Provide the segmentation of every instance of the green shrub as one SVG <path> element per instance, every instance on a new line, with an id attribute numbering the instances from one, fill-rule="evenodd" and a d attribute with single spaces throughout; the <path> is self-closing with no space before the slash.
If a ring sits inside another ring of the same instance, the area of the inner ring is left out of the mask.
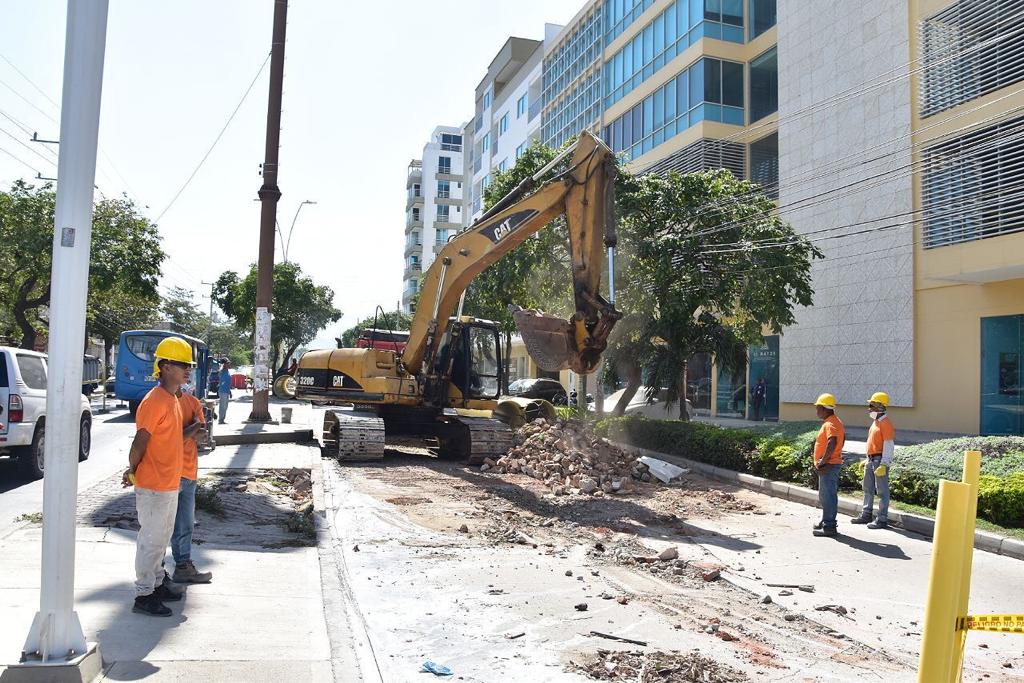
<path id="1" fill-rule="evenodd" d="M 602 420 L 597 423 L 595 430 L 599 435 L 636 446 L 674 455 L 741 472 L 748 472 L 750 455 L 754 451 L 755 433 L 751 430 L 723 428 L 705 423 L 664 420 L 652 420 L 641 417 L 621 417 Z"/>
<path id="2" fill-rule="evenodd" d="M 1011 473 L 1024 470 L 1024 437 L 1008 436 L 987 437 L 972 436 L 938 440 L 928 443 L 897 449 L 894 458 L 894 472 L 904 469 L 918 473 L 929 479 L 961 480 L 964 451 L 979 450 L 982 454 L 981 473 L 997 476 L 1005 476 Z"/>
<path id="3" fill-rule="evenodd" d="M 981 475 L 979 482 L 978 511 L 979 516 L 1001 525 L 1009 527 L 1024 527 L 1024 472 L 1016 472 L 1004 477 L 999 477 L 991 475 Z"/>
<path id="4" fill-rule="evenodd" d="M 771 443 L 768 447 L 758 447 L 750 457 L 750 472 L 758 476 L 781 481 L 796 481 L 802 478 L 806 470 L 806 463 L 802 461 L 796 449 L 791 445 Z"/>

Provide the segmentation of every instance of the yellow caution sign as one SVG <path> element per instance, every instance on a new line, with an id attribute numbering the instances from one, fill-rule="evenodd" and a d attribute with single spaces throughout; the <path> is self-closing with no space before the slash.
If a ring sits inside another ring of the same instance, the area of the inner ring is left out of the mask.
<path id="1" fill-rule="evenodd" d="M 1024 615 L 970 615 L 958 619 L 958 630 L 969 630 L 995 632 L 1015 633 L 1024 634 Z"/>

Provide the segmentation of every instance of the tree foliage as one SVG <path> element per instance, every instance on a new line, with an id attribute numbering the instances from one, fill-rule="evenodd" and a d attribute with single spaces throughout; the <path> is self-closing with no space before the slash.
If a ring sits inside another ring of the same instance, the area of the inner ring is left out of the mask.
<path id="1" fill-rule="evenodd" d="M 275 263 L 273 274 L 272 327 L 271 343 L 274 366 L 281 370 L 286 369 L 288 361 L 298 348 L 310 342 L 325 326 L 340 319 L 341 313 L 333 304 L 334 292 L 330 287 L 318 285 L 310 278 L 304 275 L 297 263 Z M 233 272 L 224 272 L 214 286 L 214 300 L 224 313 L 233 319 L 238 327 L 250 335 L 254 335 L 257 281 L 257 268 L 255 263 L 244 278 Z"/>
<path id="2" fill-rule="evenodd" d="M 714 353 L 721 368 L 732 369 L 743 366 L 747 344 L 759 341 L 764 328 L 776 333 L 794 322 L 793 307 L 812 304 L 811 259 L 821 257 L 820 251 L 774 214 L 774 204 L 752 183 L 738 180 L 726 170 L 686 174 L 648 175 L 630 178 L 628 190 L 619 194 L 624 265 L 618 306 L 632 316 L 630 323 L 617 327 L 608 351 L 611 366 L 631 377 L 638 377 L 640 369 L 646 370 L 650 392 L 665 388 L 667 403 L 680 402 L 681 415 L 685 420 L 685 374 L 687 360 L 695 353 Z M 628 390 L 614 412 L 620 415 L 632 396 Z"/>
<path id="3" fill-rule="evenodd" d="M 145 218 L 129 199 L 102 199 L 94 205 L 89 275 L 88 322 L 90 332 L 108 338 L 132 326 L 159 302 L 157 287 L 161 264 L 165 257 L 156 227 Z M 45 330 L 50 299 L 50 282 L 55 194 L 50 183 L 37 187 L 17 180 L 8 192 L 0 192 L 0 305 L 7 314 L 0 321 L 6 328 L 0 332 L 20 335 L 22 347 L 32 348 Z"/>
<path id="4" fill-rule="evenodd" d="M 363 319 L 344 331 L 340 339 L 342 347 L 350 348 L 354 346 L 360 331 L 372 328 L 395 331 L 408 331 L 411 326 L 412 319 L 411 315 L 400 310 L 395 310 L 382 315 L 371 316 Z"/>
<path id="5" fill-rule="evenodd" d="M 162 315 L 173 331 L 199 338 L 206 338 L 210 319 L 208 315 L 203 313 L 194 303 L 192 291 L 181 287 L 173 287 L 162 299 L 160 309 Z"/>

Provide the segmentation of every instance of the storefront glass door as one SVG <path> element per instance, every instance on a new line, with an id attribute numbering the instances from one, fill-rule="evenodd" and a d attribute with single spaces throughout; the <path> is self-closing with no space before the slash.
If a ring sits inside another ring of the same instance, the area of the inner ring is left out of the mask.
<path id="1" fill-rule="evenodd" d="M 981 379 L 980 432 L 986 435 L 1024 435 L 1024 402 L 1022 402 L 1021 387 L 1024 382 L 1024 366 L 1021 361 L 1024 350 L 1024 315 L 987 317 L 981 319 Z"/>
<path id="2" fill-rule="evenodd" d="M 763 336 L 763 344 L 749 348 L 748 419 L 755 420 L 778 420 L 779 412 L 779 335 Z M 764 389 L 758 389 L 759 380 L 764 380 Z"/>

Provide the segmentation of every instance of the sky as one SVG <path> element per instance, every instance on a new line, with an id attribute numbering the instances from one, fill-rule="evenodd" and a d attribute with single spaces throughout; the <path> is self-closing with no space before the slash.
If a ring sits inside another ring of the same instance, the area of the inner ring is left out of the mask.
<path id="1" fill-rule="evenodd" d="M 318 283 L 332 286 L 342 321 L 323 331 L 309 347 L 330 346 L 339 331 L 372 314 L 376 305 L 392 310 L 401 298 L 407 164 L 419 156 L 435 125 L 460 125 L 473 116 L 475 88 L 508 36 L 543 39 L 545 23 L 566 24 L 583 5 L 583 0 L 394 0 L 390 2 L 343 2 L 339 0 L 292 0 L 289 4 L 280 156 L 278 220 L 286 232 L 302 200 L 318 202 L 301 209 L 290 245 L 289 258 Z M 260 164 L 264 158 L 269 64 L 262 72 L 223 135 L 189 185 L 174 199 L 222 130 L 269 53 L 274 0 L 110 0 L 100 128 L 97 185 L 107 197 L 127 193 L 158 226 L 167 255 L 160 288 L 182 287 L 194 291 L 196 304 L 207 310 L 210 283 L 227 270 L 245 272 L 258 255 Z M 55 156 L 41 144 L 29 142 L 21 126 L 48 140 L 59 138 L 59 105 L 62 81 L 66 3 L 58 0 L 0 0 L 0 187 L 17 179 L 56 175 Z"/>

